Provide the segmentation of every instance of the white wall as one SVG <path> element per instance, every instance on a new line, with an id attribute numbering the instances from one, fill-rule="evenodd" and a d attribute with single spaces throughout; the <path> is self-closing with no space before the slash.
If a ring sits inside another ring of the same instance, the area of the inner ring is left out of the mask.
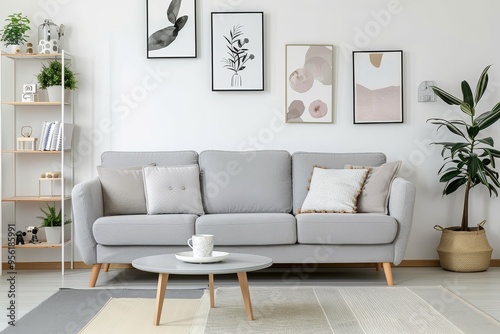
<path id="1" fill-rule="evenodd" d="M 412 234 L 405 259 L 435 259 L 439 233 L 433 230 L 435 223 L 447 226 L 460 223 L 462 193 L 441 198 L 442 187 L 436 174 L 441 164 L 440 152 L 428 143 L 440 137 L 426 120 L 453 112 L 443 103 L 417 103 L 417 88 L 422 80 L 436 80 L 439 86 L 460 94 L 459 82 L 466 78 L 473 86 L 484 66 L 497 62 L 499 55 L 497 13 L 500 9 L 500 2 L 493 0 L 465 1 L 349 0 L 198 0 L 198 59 L 146 59 L 145 0 L 109 1 L 86 0 L 24 0 L 20 1 L 1 1 L 0 6 L 2 19 L 10 13 L 22 11 L 39 24 L 41 19 L 51 17 L 56 24 L 64 23 L 68 28 L 66 39 L 68 50 L 76 57 L 75 69 L 79 74 L 79 87 L 76 105 L 76 122 L 80 130 L 77 135 L 77 182 L 92 178 L 101 153 L 106 150 L 134 150 L 277 149 L 340 152 L 383 151 L 390 160 L 403 160 L 402 175 L 416 184 L 418 192 Z M 265 92 L 211 92 L 210 15 L 212 11 L 264 11 L 265 17 Z M 335 44 L 335 104 L 334 124 L 284 124 L 285 47 L 287 43 Z M 404 124 L 370 125 L 352 125 L 352 50 L 385 50 L 404 49 Z M 500 228 L 498 199 L 490 200 L 484 188 L 473 190 L 471 222 L 487 219 L 489 240 L 494 249 L 493 258 L 500 258 Z M 500 63 L 490 69 L 490 89 L 482 105 L 484 111 L 500 100 Z M 144 79 L 151 83 L 152 72 L 158 83 L 152 90 L 144 90 Z M 500 141 L 498 126 L 488 133 Z M 36 29 L 31 39 L 36 40 Z"/>

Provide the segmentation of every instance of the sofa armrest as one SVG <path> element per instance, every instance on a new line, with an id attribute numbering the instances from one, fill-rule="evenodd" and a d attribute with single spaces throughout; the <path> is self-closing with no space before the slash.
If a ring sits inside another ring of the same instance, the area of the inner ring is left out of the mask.
<path id="1" fill-rule="evenodd" d="M 394 250 L 394 264 L 397 265 L 402 262 L 408 241 L 412 223 L 415 199 L 416 189 L 414 184 L 402 178 L 398 177 L 392 183 L 389 201 L 389 215 L 395 218 L 399 223 L 399 230 L 395 241 Z"/>
<path id="2" fill-rule="evenodd" d="M 72 191 L 73 219 L 74 217 L 75 237 L 76 245 L 79 249 L 85 263 L 88 264 L 93 264 L 97 263 L 96 243 L 92 230 L 94 222 L 99 218 L 103 216 L 103 201 L 101 184 L 98 178 L 93 179 L 76 185 Z"/>

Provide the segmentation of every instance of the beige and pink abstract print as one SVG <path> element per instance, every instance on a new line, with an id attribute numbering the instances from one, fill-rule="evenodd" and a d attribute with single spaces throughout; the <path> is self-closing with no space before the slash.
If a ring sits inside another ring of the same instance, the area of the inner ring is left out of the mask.
<path id="1" fill-rule="evenodd" d="M 286 121 L 290 123 L 331 123 L 333 120 L 333 45 L 286 45 Z"/>
<path id="2" fill-rule="evenodd" d="M 353 54 L 354 78 L 354 123 L 399 123 L 403 121 L 402 104 L 402 51 L 361 52 L 355 51 Z"/>

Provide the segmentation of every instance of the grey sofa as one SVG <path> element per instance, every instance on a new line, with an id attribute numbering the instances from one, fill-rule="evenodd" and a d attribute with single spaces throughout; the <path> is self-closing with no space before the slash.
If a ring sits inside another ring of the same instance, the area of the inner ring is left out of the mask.
<path id="1" fill-rule="evenodd" d="M 95 286 L 102 264 L 107 271 L 110 263 L 131 263 L 135 258 L 164 253 L 174 253 L 189 250 L 185 242 L 195 233 L 215 234 L 215 249 L 220 251 L 248 253 L 269 256 L 277 263 L 375 263 L 378 271 L 383 266 L 388 286 L 393 284 L 391 263 L 397 265 L 402 261 L 408 241 L 412 220 L 415 195 L 414 184 L 398 177 L 392 182 L 387 214 L 373 213 L 344 214 L 340 213 L 298 213 L 307 193 L 308 184 L 314 165 L 330 168 L 343 168 L 347 164 L 371 166 L 378 166 L 387 162 L 384 153 L 323 153 L 297 152 L 292 155 L 285 151 L 253 151 L 247 152 L 217 151 L 177 151 L 173 152 L 103 152 L 101 165 L 105 167 L 118 168 L 147 165 L 168 166 L 198 164 L 200 168 L 200 183 L 204 215 L 184 214 L 171 214 L 149 215 L 145 214 L 105 216 L 101 183 L 98 177 L 74 186 L 72 197 L 76 245 L 79 249 L 85 263 L 93 266 L 90 282 L 91 287 Z"/>

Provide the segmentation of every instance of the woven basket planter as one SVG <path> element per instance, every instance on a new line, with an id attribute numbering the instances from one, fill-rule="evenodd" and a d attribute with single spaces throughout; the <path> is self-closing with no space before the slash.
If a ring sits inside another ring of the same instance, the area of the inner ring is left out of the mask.
<path id="1" fill-rule="evenodd" d="M 477 272 L 487 270 L 490 265 L 492 249 L 488 242 L 484 227 L 483 229 L 484 221 L 475 228 L 470 231 L 461 231 L 459 226 L 455 226 L 446 228 L 436 225 L 435 229 L 442 231 L 440 242 L 437 248 L 441 267 L 444 269 L 456 272 Z"/>

